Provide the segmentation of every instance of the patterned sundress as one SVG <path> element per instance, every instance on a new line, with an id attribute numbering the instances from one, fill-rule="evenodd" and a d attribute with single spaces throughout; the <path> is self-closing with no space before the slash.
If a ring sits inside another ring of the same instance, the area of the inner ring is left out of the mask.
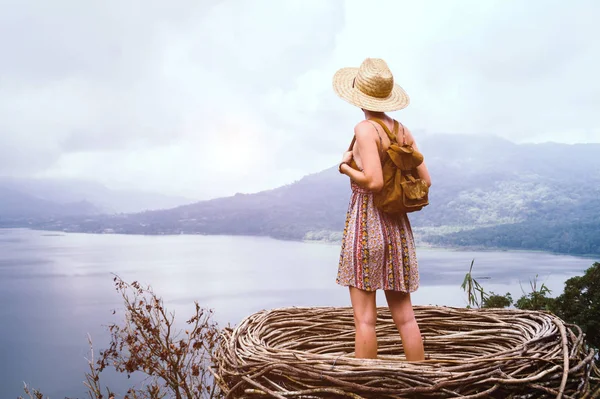
<path id="1" fill-rule="evenodd" d="M 374 291 L 378 289 L 407 292 L 415 292 L 419 285 L 419 275 L 413 234 L 407 214 L 393 215 L 381 212 L 374 204 L 372 192 L 351 181 L 352 192 L 346 218 L 336 283 L 343 286 L 351 286 L 368 291 Z"/>

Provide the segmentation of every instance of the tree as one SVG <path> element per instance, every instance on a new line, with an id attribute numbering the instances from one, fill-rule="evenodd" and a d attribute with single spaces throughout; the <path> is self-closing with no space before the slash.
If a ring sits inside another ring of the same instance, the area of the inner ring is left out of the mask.
<path id="1" fill-rule="evenodd" d="M 581 327 L 586 334 L 588 343 L 596 348 L 600 348 L 600 262 L 595 262 L 590 268 L 586 270 L 583 276 L 579 276 L 568 279 L 565 283 L 565 289 L 563 293 L 555 299 L 551 306 L 551 310 L 565 321 L 576 324 Z"/>

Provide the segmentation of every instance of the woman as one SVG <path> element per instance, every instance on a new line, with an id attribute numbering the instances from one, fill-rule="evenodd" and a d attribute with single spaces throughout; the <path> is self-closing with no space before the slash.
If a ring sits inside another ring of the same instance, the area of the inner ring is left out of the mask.
<path id="1" fill-rule="evenodd" d="M 350 177 L 352 193 L 347 216 L 336 283 L 349 287 L 356 329 L 355 344 L 355 357 L 360 358 L 377 358 L 376 318 L 376 289 L 383 289 L 394 321 L 399 331 L 407 361 L 424 361 L 424 349 L 420 331 L 414 315 L 410 294 L 418 288 L 419 278 L 414 240 L 407 214 L 393 216 L 382 212 L 374 206 L 373 194 L 382 189 L 384 183 L 381 158 L 390 145 L 390 139 L 381 126 L 371 119 L 380 119 L 398 138 L 418 151 L 417 145 L 410 131 L 384 113 L 402 109 L 409 105 L 409 98 L 402 88 L 395 83 L 391 72 L 384 60 L 367 58 L 358 68 L 343 68 L 336 72 L 333 81 L 334 90 L 341 98 L 362 109 L 366 118 L 355 126 L 353 143 L 344 155 L 338 171 Z M 424 161 L 418 168 L 419 175 L 430 187 L 431 179 Z"/>

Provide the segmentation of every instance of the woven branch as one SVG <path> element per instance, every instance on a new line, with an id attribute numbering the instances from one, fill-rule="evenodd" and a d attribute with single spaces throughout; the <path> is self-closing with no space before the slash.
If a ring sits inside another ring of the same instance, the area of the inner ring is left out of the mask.
<path id="1" fill-rule="evenodd" d="M 258 312 L 243 320 L 236 328 L 223 330 L 216 360 L 216 377 L 228 398 L 434 398 L 446 397 L 471 398 L 600 398 L 600 373 L 594 362 L 595 352 L 586 345 L 582 332 L 577 326 L 567 325 L 554 315 L 543 312 L 502 309 L 472 309 L 425 306 L 415 306 L 415 313 L 424 340 L 426 360 L 422 362 L 407 362 L 403 353 L 400 337 L 387 308 L 378 308 L 378 360 L 354 359 L 354 322 L 352 308 L 284 308 Z"/>

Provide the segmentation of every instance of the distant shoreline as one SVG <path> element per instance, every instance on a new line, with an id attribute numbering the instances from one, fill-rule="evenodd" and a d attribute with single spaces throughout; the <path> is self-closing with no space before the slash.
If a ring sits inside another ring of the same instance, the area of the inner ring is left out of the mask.
<path id="1" fill-rule="evenodd" d="M 27 227 L 0 227 L 0 230 L 27 230 L 43 232 L 48 232 L 43 236 L 63 236 L 69 234 L 109 235 L 138 236 L 156 237 L 161 236 L 211 236 L 264 238 L 281 241 L 299 242 L 310 244 L 341 245 L 341 240 L 313 239 L 297 239 L 281 237 L 276 237 L 269 235 L 226 234 L 188 233 L 156 233 L 152 234 L 148 233 L 97 232 L 52 230 L 48 229 Z M 596 254 L 576 254 L 535 249 L 512 248 L 506 247 L 486 247 L 473 245 L 457 246 L 434 245 L 421 240 L 415 245 L 421 250 L 436 249 L 465 252 L 469 251 L 484 252 L 507 252 L 534 253 L 558 255 L 571 256 L 581 258 L 600 260 L 600 255 Z"/>

